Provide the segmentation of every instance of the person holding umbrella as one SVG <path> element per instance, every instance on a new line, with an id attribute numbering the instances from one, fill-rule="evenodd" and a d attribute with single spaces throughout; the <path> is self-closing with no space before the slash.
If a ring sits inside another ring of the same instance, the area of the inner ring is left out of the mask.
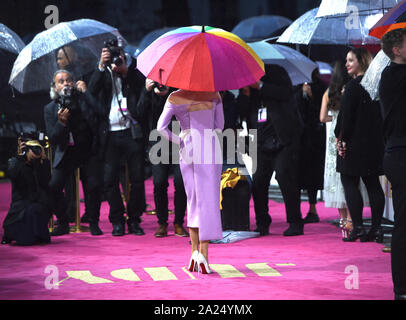
<path id="1" fill-rule="evenodd" d="M 189 271 L 200 271 L 205 274 L 210 273 L 208 248 L 210 240 L 222 239 L 222 230 L 220 210 L 220 186 L 223 157 L 219 139 L 215 133 L 221 133 L 224 126 L 224 116 L 220 91 L 236 89 L 257 82 L 264 74 L 264 64 L 251 48 L 237 36 L 222 29 L 203 26 L 193 26 L 180 28 L 167 33 L 155 41 L 138 56 L 138 68 L 146 77 L 169 87 L 180 88 L 169 96 L 157 124 L 157 130 L 165 137 L 180 146 L 180 167 L 187 197 L 187 224 L 189 228 L 192 247 L 192 254 L 188 267 Z M 180 123 L 182 132 L 178 136 L 168 129 L 172 116 L 175 116 Z"/>
<path id="2" fill-rule="evenodd" d="M 382 39 L 382 48 L 387 56 L 391 59 L 391 63 L 382 73 L 379 89 L 379 93 L 381 104 L 381 110 L 383 115 L 384 137 L 386 145 L 383 164 L 385 173 L 392 186 L 392 192 L 394 212 L 394 229 L 392 234 L 391 251 L 391 256 L 392 272 L 394 287 L 395 299 L 406 300 L 406 190 L 406 114 L 405 110 L 406 92 L 406 28 L 393 30 L 385 34 Z"/>

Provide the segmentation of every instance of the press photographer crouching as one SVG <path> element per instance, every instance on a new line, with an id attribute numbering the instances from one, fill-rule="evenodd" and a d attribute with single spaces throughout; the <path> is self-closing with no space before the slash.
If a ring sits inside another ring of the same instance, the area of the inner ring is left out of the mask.
<path id="1" fill-rule="evenodd" d="M 12 183 L 12 199 L 9 211 L 3 223 L 4 232 L 2 244 L 8 244 L 15 240 L 17 245 L 31 245 L 43 243 L 50 243 L 50 237 L 48 227 L 48 223 L 52 206 L 48 194 L 48 185 L 50 178 L 50 164 L 45 154 L 43 145 L 40 143 L 39 138 L 44 139 L 44 134 L 21 134 L 18 140 L 18 154 L 10 159 L 8 163 L 7 175 L 10 179 Z M 45 146 L 45 140 L 42 141 Z"/>
<path id="2" fill-rule="evenodd" d="M 145 83 L 145 78 L 136 68 L 136 61 L 131 61 L 131 57 L 125 55 L 117 38 L 106 42 L 101 54 L 99 66 L 95 71 L 89 83 L 88 90 L 97 100 L 99 123 L 99 132 L 100 150 L 104 158 L 104 181 L 105 195 L 109 203 L 110 209 L 109 219 L 113 226 L 112 236 L 123 236 L 125 232 L 125 225 L 126 219 L 123 213 L 127 212 L 128 232 L 137 235 L 144 235 L 144 231 L 140 226 L 141 216 L 145 209 L 144 170 L 145 148 L 143 131 L 136 108 L 140 93 Z M 119 187 L 119 168 L 122 159 L 127 163 L 130 186 L 130 194 L 127 200 L 127 208 L 125 208 Z"/>
<path id="3" fill-rule="evenodd" d="M 65 70 L 58 70 L 54 75 L 50 93 L 52 102 L 45 106 L 44 115 L 47 134 L 54 153 L 52 165 L 53 169 L 50 184 L 51 195 L 55 204 L 54 210 L 59 222 L 58 225 L 50 235 L 57 236 L 69 233 L 69 218 L 66 210 L 67 204 L 63 190 L 67 179 L 73 174 L 74 170 L 84 164 L 88 190 L 87 197 L 89 197 L 87 212 L 89 219 L 90 232 L 93 236 L 103 234 L 98 225 L 100 212 L 102 185 L 99 161 L 97 157 L 97 142 L 94 138 L 96 134 L 92 128 L 96 122 L 93 110 L 94 106 L 90 95 L 85 93 L 86 89 L 75 84 L 72 74 Z"/>

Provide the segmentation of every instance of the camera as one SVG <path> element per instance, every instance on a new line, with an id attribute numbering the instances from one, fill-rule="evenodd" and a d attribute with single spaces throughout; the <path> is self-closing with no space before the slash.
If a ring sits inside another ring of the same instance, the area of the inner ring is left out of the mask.
<path id="1" fill-rule="evenodd" d="M 73 105 L 74 107 L 74 101 L 75 103 L 78 95 L 78 92 L 75 87 L 69 86 L 65 86 L 61 91 L 59 95 L 59 102 L 62 108 L 68 108 L 68 109 L 72 108 Z"/>
<path id="2" fill-rule="evenodd" d="M 123 59 L 119 56 L 123 54 L 122 42 L 118 39 L 114 38 L 104 42 L 104 47 L 108 49 L 110 53 L 111 57 L 110 63 L 114 63 L 117 67 L 120 67 L 123 63 Z"/>
<path id="3" fill-rule="evenodd" d="M 158 88 L 159 91 L 162 92 L 166 90 L 167 88 L 166 86 L 161 84 L 157 82 L 154 82 L 154 84 L 153 88 Z"/>
<path id="4" fill-rule="evenodd" d="M 19 138 L 21 141 L 25 143 L 25 145 L 21 150 L 22 155 L 26 155 L 29 150 L 31 150 L 34 154 L 38 156 L 41 155 L 44 147 L 43 145 L 46 145 L 46 138 L 43 132 L 33 132 L 29 133 L 23 132 L 19 134 Z"/>

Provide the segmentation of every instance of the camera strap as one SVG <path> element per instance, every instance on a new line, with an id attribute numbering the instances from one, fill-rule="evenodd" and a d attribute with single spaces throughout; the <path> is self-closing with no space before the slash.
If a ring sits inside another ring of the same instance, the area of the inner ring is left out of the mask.
<path id="1" fill-rule="evenodd" d="M 116 85 L 116 80 L 115 78 L 112 70 L 110 70 L 111 72 L 112 81 L 113 89 L 115 96 L 116 96 L 119 107 L 119 110 L 125 120 L 129 119 L 134 125 L 136 123 L 135 119 L 131 116 L 128 109 L 127 110 L 127 114 L 124 114 L 124 113 L 121 106 L 121 99 L 119 99 L 119 95 L 117 86 Z"/>

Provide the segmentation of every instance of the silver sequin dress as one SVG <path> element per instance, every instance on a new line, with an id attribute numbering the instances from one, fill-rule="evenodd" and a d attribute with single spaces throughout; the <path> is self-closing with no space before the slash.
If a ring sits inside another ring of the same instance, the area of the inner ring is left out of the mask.
<path id="1" fill-rule="evenodd" d="M 325 207 L 341 209 L 342 208 L 347 208 L 346 202 L 345 200 L 344 189 L 341 182 L 340 175 L 336 170 L 336 159 L 337 155 L 336 144 L 336 138 L 334 132 L 336 125 L 338 115 L 339 111 L 330 110 L 328 115 L 332 116 L 332 121 L 329 127 L 327 135 L 326 158 L 325 157 L 324 189 L 323 194 L 325 203 Z M 364 200 L 364 206 L 369 206 L 369 202 L 367 193 L 366 188 L 364 184 L 360 178 L 360 183 L 361 193 Z"/>

